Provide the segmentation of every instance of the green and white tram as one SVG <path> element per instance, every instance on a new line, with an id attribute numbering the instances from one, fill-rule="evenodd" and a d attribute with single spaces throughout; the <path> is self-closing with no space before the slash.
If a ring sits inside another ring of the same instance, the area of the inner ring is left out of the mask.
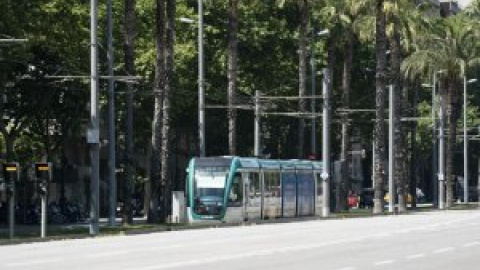
<path id="1" fill-rule="evenodd" d="M 188 177 L 186 183 L 187 213 L 188 221 L 192 223 L 205 221 L 240 222 L 248 220 L 271 219 L 282 217 L 290 217 L 309 216 L 321 213 L 322 201 L 322 187 L 320 175 L 323 169 L 322 162 L 302 160 L 269 160 L 253 158 L 228 157 L 191 158 L 188 169 Z"/>

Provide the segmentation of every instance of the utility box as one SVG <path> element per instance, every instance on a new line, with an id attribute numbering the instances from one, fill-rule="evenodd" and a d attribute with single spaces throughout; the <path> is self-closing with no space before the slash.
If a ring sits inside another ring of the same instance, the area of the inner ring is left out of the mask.
<path id="1" fill-rule="evenodd" d="M 172 194 L 172 209 L 171 222 L 174 223 L 185 223 L 186 211 L 185 198 L 184 191 L 173 191 Z"/>

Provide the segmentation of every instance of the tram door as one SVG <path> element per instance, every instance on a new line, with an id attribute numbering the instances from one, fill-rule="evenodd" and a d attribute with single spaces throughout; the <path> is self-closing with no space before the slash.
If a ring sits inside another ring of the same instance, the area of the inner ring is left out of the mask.
<path id="1" fill-rule="evenodd" d="M 262 201 L 261 186 L 260 179 L 258 171 L 243 172 L 242 177 L 244 185 L 244 206 L 245 220 L 252 220 L 261 219 L 262 207 Z"/>

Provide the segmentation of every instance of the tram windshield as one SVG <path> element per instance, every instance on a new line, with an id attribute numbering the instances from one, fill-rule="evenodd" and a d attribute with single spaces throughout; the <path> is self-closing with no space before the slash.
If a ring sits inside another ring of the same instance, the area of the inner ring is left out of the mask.
<path id="1" fill-rule="evenodd" d="M 220 215 L 221 211 L 223 208 L 223 200 L 226 180 L 228 175 L 228 167 L 202 167 L 195 170 L 194 197 L 194 210 L 196 214 L 203 215 Z"/>

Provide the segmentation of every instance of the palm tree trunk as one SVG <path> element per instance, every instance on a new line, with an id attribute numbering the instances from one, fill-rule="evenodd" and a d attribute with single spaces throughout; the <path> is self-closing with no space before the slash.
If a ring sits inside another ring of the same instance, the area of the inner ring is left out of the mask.
<path id="1" fill-rule="evenodd" d="M 400 68 L 402 59 L 401 44 L 401 38 L 399 30 L 399 22 L 398 18 L 394 17 L 394 32 L 390 42 L 391 46 L 391 66 L 392 82 L 394 89 L 395 102 L 394 109 L 395 109 L 394 116 L 394 147 L 395 151 L 394 158 L 394 181 L 396 185 L 398 197 L 399 212 L 406 212 L 406 187 L 405 189 L 406 181 L 406 153 L 405 149 L 406 143 L 406 138 L 405 134 L 406 128 L 401 120 L 405 105 L 405 98 L 404 89 L 402 81 Z M 390 197 L 393 198 L 397 194 L 391 194 Z"/>
<path id="2" fill-rule="evenodd" d="M 337 196 L 337 210 L 347 210 L 347 199 L 349 183 L 348 156 L 348 152 L 350 148 L 350 130 L 348 122 L 348 112 L 345 112 L 341 117 L 342 124 L 341 128 L 342 138 L 341 144 L 340 165 L 341 173 L 339 186 Z M 343 108 L 348 110 L 350 106 L 351 74 L 352 76 L 354 35 L 349 30 L 344 46 L 344 62 L 342 84 L 342 100 Z"/>
<path id="3" fill-rule="evenodd" d="M 166 7 L 166 58 L 166 67 L 164 75 L 165 75 L 165 84 L 163 100 L 162 134 L 161 161 L 161 186 L 163 191 L 161 195 L 163 199 L 163 205 L 160 217 L 162 221 L 167 222 L 167 218 L 171 204 L 171 197 L 172 183 L 170 180 L 171 169 L 169 165 L 169 159 L 171 146 L 170 145 L 170 128 L 171 120 L 170 116 L 171 108 L 171 96 L 173 85 L 174 57 L 175 18 L 176 8 L 175 0 L 167 0 Z"/>
<path id="4" fill-rule="evenodd" d="M 298 0 L 298 5 L 300 14 L 299 37 L 299 98 L 299 111 L 301 114 L 306 113 L 306 103 L 303 98 L 306 94 L 306 81 L 307 63 L 306 59 L 307 53 L 307 48 L 308 6 L 308 0 Z M 302 115 L 299 117 L 298 134 L 298 158 L 304 158 L 305 156 L 304 150 L 305 140 L 305 120 Z"/>
<path id="5" fill-rule="evenodd" d="M 446 114 L 448 127 L 448 133 L 446 155 L 446 208 L 453 206 L 454 194 L 453 195 L 455 181 L 454 178 L 453 163 L 454 153 L 456 142 L 457 122 L 460 117 L 461 105 L 459 102 L 461 95 L 456 86 L 457 84 L 456 80 L 449 80 L 447 87 L 447 110 Z"/>
<path id="6" fill-rule="evenodd" d="M 384 9 L 384 0 L 376 0 L 376 57 L 377 61 L 376 78 L 376 117 L 374 133 L 375 133 L 375 149 L 374 153 L 376 157 L 376 162 L 374 168 L 374 177 L 375 183 L 374 190 L 374 204 L 373 213 L 378 214 L 383 213 L 383 206 L 384 202 L 383 195 L 383 189 L 385 173 L 385 121 L 385 104 L 386 72 L 387 63 L 386 58 L 387 39 L 385 31 L 386 23 Z"/>
<path id="7" fill-rule="evenodd" d="M 163 96 L 165 83 L 164 79 L 165 67 L 165 60 L 164 49 L 165 43 L 164 39 L 165 17 L 165 0 L 156 0 L 156 31 L 155 36 L 156 54 L 155 73 L 154 100 L 154 111 L 152 125 L 152 149 L 150 171 L 150 182 L 151 200 L 149 204 L 148 222 L 158 222 L 161 215 L 158 211 L 159 205 L 160 195 L 162 191 L 160 183 L 161 175 L 161 162 L 160 158 L 161 152 L 161 144 L 162 118 Z M 165 209 L 161 208 L 162 212 Z"/>
<path id="8" fill-rule="evenodd" d="M 416 191 L 418 184 L 418 174 L 419 172 L 417 152 L 417 144 L 416 140 L 417 134 L 417 129 L 418 125 L 417 121 L 412 121 L 411 126 L 411 147 L 410 170 L 410 185 L 409 192 L 412 197 L 411 207 L 416 209 L 417 205 L 417 200 Z M 418 81 L 416 81 L 412 89 L 412 93 L 411 102 L 412 102 L 411 107 L 412 113 L 411 111 L 412 118 L 416 118 L 418 114 L 417 105 L 418 101 L 419 85 L 420 85 Z"/>
<path id="9" fill-rule="evenodd" d="M 126 103 L 125 136 L 125 146 L 124 165 L 125 169 L 124 178 L 124 206 L 122 210 L 122 224 L 132 224 L 133 222 L 132 204 L 134 184 L 134 172 L 135 174 L 133 158 L 134 145 L 133 138 L 133 110 L 134 96 L 133 92 L 134 88 L 133 84 L 127 83 Z M 125 70 L 128 75 L 135 75 L 135 57 L 134 40 L 136 35 L 135 30 L 135 20 L 136 22 L 135 6 L 136 0 L 125 0 L 124 43 L 124 52 Z"/>
<path id="10" fill-rule="evenodd" d="M 233 107 L 236 105 L 237 82 L 237 78 L 238 46 L 238 0 L 230 0 L 229 27 L 229 42 L 228 49 L 229 53 L 228 72 L 228 111 L 229 133 L 229 149 L 230 155 L 236 155 L 237 149 L 236 150 L 237 138 L 236 134 L 237 132 L 237 126 L 236 122 L 237 114 L 236 108 Z"/>

